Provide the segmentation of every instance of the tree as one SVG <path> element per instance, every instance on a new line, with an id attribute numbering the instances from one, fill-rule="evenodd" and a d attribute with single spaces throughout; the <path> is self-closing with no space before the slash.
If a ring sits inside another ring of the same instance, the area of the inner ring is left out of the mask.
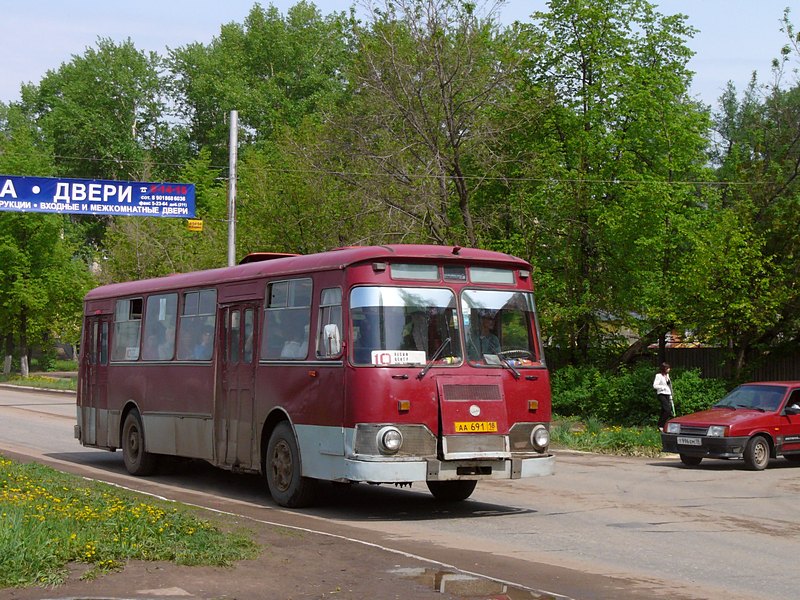
<path id="1" fill-rule="evenodd" d="M 739 99 L 734 85 L 729 85 L 720 102 L 720 112 L 716 117 L 714 163 L 718 168 L 721 196 L 716 207 L 715 233 L 721 228 L 723 232 L 699 245 L 707 250 L 707 260 L 716 266 L 707 270 L 707 276 L 697 283 L 692 301 L 699 329 L 730 350 L 730 372 L 734 379 L 743 374 L 749 352 L 755 349 L 795 344 L 800 334 L 800 296 L 795 283 L 800 272 L 800 101 L 800 82 L 795 71 L 788 70 L 792 61 L 800 61 L 800 48 L 788 10 L 784 13 L 783 28 L 788 40 L 779 57 L 773 61 L 772 83 L 761 85 L 755 75 Z"/>
<path id="2" fill-rule="evenodd" d="M 210 164 L 210 153 L 202 150 L 197 158 L 190 160 L 178 175 L 181 180 L 194 182 L 196 197 L 196 215 L 204 223 L 202 232 L 189 232 L 184 219 L 135 217 L 122 217 L 114 219 L 106 234 L 104 256 L 101 273 L 102 282 L 107 283 L 161 276 L 181 272 L 225 266 L 227 257 L 227 216 L 226 187 L 218 171 Z"/>
<path id="3" fill-rule="evenodd" d="M 155 52 L 139 52 L 130 40 L 118 44 L 108 39 L 100 38 L 96 48 L 90 48 L 56 70 L 49 70 L 38 85 L 23 85 L 20 107 L 41 132 L 42 136 L 52 148 L 56 176 L 69 177 L 147 181 L 169 181 L 175 173 L 175 165 L 184 161 L 186 148 L 181 130 L 169 123 L 161 59 Z M 105 227 L 111 222 L 109 218 L 77 216 L 72 221 L 82 229 L 86 258 L 102 247 Z"/>
<path id="4" fill-rule="evenodd" d="M 164 81 L 160 75 L 161 59 L 157 54 L 138 51 L 130 40 L 119 44 L 100 38 L 96 48 L 90 48 L 81 56 L 74 56 L 71 62 L 62 64 L 58 70 L 49 70 L 38 85 L 23 85 L 21 106 L 40 129 L 53 148 L 59 175 L 88 178 L 149 180 L 160 176 L 157 155 L 169 147 L 172 137 L 166 117 L 166 99 L 164 93 Z"/>
<path id="5" fill-rule="evenodd" d="M 302 1 L 289 9 L 285 18 L 273 5 L 266 9 L 255 3 L 243 24 L 231 23 L 222 26 L 220 33 L 209 45 L 194 43 L 170 52 L 170 64 L 175 76 L 171 91 L 183 117 L 190 125 L 193 142 L 199 147 L 209 148 L 214 163 L 223 162 L 227 155 L 228 126 L 227 117 L 231 110 L 238 110 L 245 145 L 271 139 L 286 127 L 298 127 L 305 117 L 331 109 L 344 91 L 343 70 L 348 59 L 351 22 L 342 12 L 323 17 L 313 4 Z"/>
<path id="6" fill-rule="evenodd" d="M 691 182 L 703 179 L 705 139 L 708 123 L 706 111 L 687 96 L 692 76 L 686 66 L 691 54 L 684 42 L 693 32 L 682 15 L 663 16 L 644 0 L 603 0 L 589 4 L 572 0 L 552 0 L 548 12 L 534 13 L 532 24 L 522 25 L 521 50 L 528 58 L 516 88 L 515 106 L 537 117 L 526 133 L 513 137 L 505 151 L 517 157 L 515 175 L 520 180 L 511 193 L 511 211 L 520 218 L 515 227 L 497 234 L 499 245 L 521 248 L 536 266 L 545 331 L 573 362 L 588 361 L 590 349 L 607 347 L 622 325 L 663 336 L 678 320 L 673 289 L 680 276 L 676 269 L 682 250 L 681 217 L 701 206 L 702 196 Z"/>
<path id="7" fill-rule="evenodd" d="M 346 110 L 331 123 L 328 155 L 349 157 L 349 168 L 338 176 L 364 200 L 363 204 L 374 206 L 386 214 L 389 226 L 385 236 L 395 240 L 423 240 L 437 243 L 478 245 L 479 235 L 473 216 L 473 195 L 483 176 L 492 170 L 492 148 L 499 134 L 488 115 L 507 95 L 507 83 L 514 65 L 509 63 L 499 29 L 491 12 L 479 16 L 474 4 L 451 0 L 387 0 L 381 8 L 374 8 L 369 24 L 357 30 L 357 51 L 348 77 L 352 98 Z"/>
<path id="8" fill-rule="evenodd" d="M 60 215 L 0 213 L 0 331 L 5 347 L 4 374 L 10 373 L 12 356 L 17 350 L 23 375 L 27 376 L 30 345 L 41 344 L 54 337 L 70 341 L 78 340 L 82 297 L 92 284 L 86 263 L 76 259 L 75 250 L 67 241 L 71 223 Z M 52 150 L 42 137 L 39 130 L 17 105 L 0 106 L 0 173 L 17 173 L 34 176 L 48 176 L 54 170 Z"/>

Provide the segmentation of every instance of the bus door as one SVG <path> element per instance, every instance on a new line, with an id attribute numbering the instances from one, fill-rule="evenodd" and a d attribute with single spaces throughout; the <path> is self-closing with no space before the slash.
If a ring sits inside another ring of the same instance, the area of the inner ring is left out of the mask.
<path id="1" fill-rule="evenodd" d="M 219 464 L 233 467 L 250 468 L 258 465 L 257 451 L 254 447 L 254 388 L 256 359 L 255 352 L 256 345 L 258 306 L 253 303 L 243 303 L 222 307 L 220 317 L 222 328 L 221 350 L 219 354 L 221 374 L 221 394 L 215 410 L 215 432 L 216 454 Z"/>
<path id="2" fill-rule="evenodd" d="M 106 445 L 108 441 L 108 406 L 107 399 L 108 377 L 109 343 L 109 334 L 111 315 L 97 315 L 87 317 L 82 358 L 84 362 L 83 377 L 80 383 L 82 391 L 81 429 L 82 443 L 92 445 Z"/>
<path id="3" fill-rule="evenodd" d="M 458 376 L 438 376 L 437 381 L 441 426 L 439 444 L 443 460 L 484 459 L 510 458 L 508 422 L 501 377 L 495 376 L 471 377 L 468 383 Z"/>

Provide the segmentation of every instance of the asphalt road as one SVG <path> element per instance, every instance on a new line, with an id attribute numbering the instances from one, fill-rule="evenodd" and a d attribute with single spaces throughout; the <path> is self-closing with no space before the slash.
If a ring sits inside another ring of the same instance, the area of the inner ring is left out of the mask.
<path id="1" fill-rule="evenodd" d="M 36 393 L 0 388 L 0 452 L 33 458 L 60 468 L 190 503 L 239 514 L 262 523 L 292 526 L 353 540 L 370 553 L 384 549 L 430 560 L 431 569 L 455 569 L 500 580 L 508 587 L 542 591 L 571 598 L 796 598 L 798 577 L 794 565 L 800 552 L 800 512 L 797 508 L 800 468 L 778 458 L 763 472 L 745 471 L 739 463 L 706 461 L 697 469 L 684 468 L 676 457 L 654 459 L 557 452 L 556 476 L 529 480 L 481 483 L 469 501 L 445 508 L 433 502 L 424 485 L 401 489 L 362 485 L 327 485 L 319 507 L 291 512 L 275 506 L 259 477 L 233 474 L 196 462 L 178 465 L 152 478 L 132 478 L 125 473 L 121 454 L 82 448 L 73 437 L 75 410 L 72 394 Z"/>

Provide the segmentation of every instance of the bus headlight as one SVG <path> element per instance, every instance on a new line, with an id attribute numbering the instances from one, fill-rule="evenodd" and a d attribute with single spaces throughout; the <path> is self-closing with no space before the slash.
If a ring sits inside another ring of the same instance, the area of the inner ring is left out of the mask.
<path id="1" fill-rule="evenodd" d="M 403 436 L 399 429 L 393 426 L 388 426 L 380 429 L 377 434 L 377 445 L 381 452 L 385 454 L 396 454 L 402 446 L 403 440 Z"/>
<path id="2" fill-rule="evenodd" d="M 532 446 L 539 452 L 546 450 L 549 444 L 549 430 L 543 425 L 539 424 L 534 427 L 531 433 L 531 437 L 530 438 Z"/>

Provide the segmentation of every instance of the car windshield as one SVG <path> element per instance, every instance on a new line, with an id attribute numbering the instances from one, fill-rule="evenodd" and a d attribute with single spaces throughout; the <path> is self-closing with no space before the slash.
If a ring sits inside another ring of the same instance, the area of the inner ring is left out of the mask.
<path id="1" fill-rule="evenodd" d="M 778 409 L 785 394 L 787 388 L 781 386 L 765 385 L 741 385 L 734 389 L 719 402 L 714 405 L 714 407 L 720 407 L 742 409 L 751 409 L 767 411 L 774 411 Z"/>
<path id="2" fill-rule="evenodd" d="M 350 308 L 353 346 L 352 359 L 355 365 L 425 365 L 441 348 L 436 361 L 445 364 L 460 363 L 462 355 L 455 295 L 451 290 L 432 288 L 377 287 L 357 287 L 351 291 Z"/>
<path id="3" fill-rule="evenodd" d="M 537 341 L 534 299 L 531 293 L 515 291 L 481 290 L 463 290 L 461 297 L 462 312 L 467 343 L 467 354 L 470 364 L 477 366 L 503 366 L 510 363 L 516 366 L 525 366 L 541 360 L 541 354 Z"/>

